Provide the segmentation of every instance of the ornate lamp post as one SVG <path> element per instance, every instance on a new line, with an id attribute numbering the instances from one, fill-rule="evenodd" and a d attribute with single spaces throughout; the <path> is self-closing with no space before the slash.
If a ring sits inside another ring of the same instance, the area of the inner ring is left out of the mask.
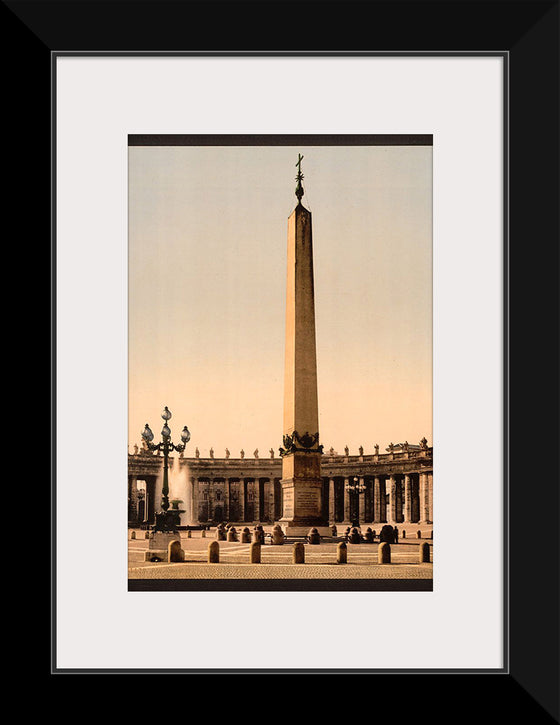
<path id="1" fill-rule="evenodd" d="M 168 461 L 169 453 L 174 450 L 180 453 L 184 451 L 186 445 L 190 439 L 190 433 L 185 425 L 181 434 L 182 444 L 173 444 L 171 440 L 171 431 L 167 423 L 173 415 L 166 405 L 160 417 L 165 421 L 161 433 L 162 437 L 162 441 L 156 444 L 152 443 L 154 436 L 147 422 L 141 435 L 150 451 L 163 451 L 164 460 L 163 475 L 162 500 L 161 505 L 162 511 L 156 515 L 156 522 L 153 530 L 169 531 L 174 529 L 176 518 L 172 513 L 168 513 L 169 506 Z"/>
<path id="2" fill-rule="evenodd" d="M 364 492 L 365 492 L 366 488 L 365 484 L 360 482 L 359 478 L 355 477 L 353 479 L 349 480 L 345 487 L 350 496 L 354 501 L 354 506 L 351 505 L 351 524 L 354 528 L 359 526 L 359 495 Z"/>

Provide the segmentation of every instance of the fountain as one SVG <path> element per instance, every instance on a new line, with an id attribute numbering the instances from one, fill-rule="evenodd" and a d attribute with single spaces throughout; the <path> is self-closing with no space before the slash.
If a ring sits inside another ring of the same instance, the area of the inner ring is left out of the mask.
<path id="1" fill-rule="evenodd" d="M 169 481 L 171 510 L 168 510 L 175 516 L 175 525 L 179 527 L 190 525 L 192 516 L 191 495 L 189 478 L 187 466 L 173 465 L 169 472 Z M 179 507 L 185 502 L 185 508 Z"/>

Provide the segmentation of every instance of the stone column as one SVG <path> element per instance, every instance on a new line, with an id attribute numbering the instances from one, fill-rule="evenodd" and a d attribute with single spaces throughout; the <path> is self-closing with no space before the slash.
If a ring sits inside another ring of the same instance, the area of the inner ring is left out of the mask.
<path id="1" fill-rule="evenodd" d="M 191 490 L 190 505 L 191 509 L 190 514 L 190 521 L 195 524 L 198 520 L 198 479 L 192 476 L 190 479 Z"/>
<path id="2" fill-rule="evenodd" d="M 267 508 L 265 512 L 268 519 L 274 522 L 274 481 L 272 477 L 271 477 L 268 482 L 265 486 L 267 493 L 266 492 Z"/>
<path id="3" fill-rule="evenodd" d="M 128 519 L 129 523 L 136 523 L 138 516 L 138 503 L 137 476 L 128 476 Z"/>
<path id="4" fill-rule="evenodd" d="M 208 521 L 211 521 L 213 517 L 213 482 L 209 477 L 207 485 L 208 511 Z"/>
<path id="5" fill-rule="evenodd" d="M 433 473 L 431 472 L 427 474 L 428 484 L 428 522 L 431 523 L 433 522 Z"/>
<path id="6" fill-rule="evenodd" d="M 146 480 L 146 486 L 144 504 L 144 522 L 150 522 L 150 506 L 151 502 L 150 489 Z"/>
<path id="7" fill-rule="evenodd" d="M 412 480 L 410 475 L 405 474 L 404 479 L 404 492 L 405 496 L 404 515 L 404 522 L 412 522 Z"/>
<path id="8" fill-rule="evenodd" d="M 388 486 L 388 480 L 385 476 L 381 481 L 381 522 L 387 523 L 388 519 L 388 505 L 390 502 L 390 491 L 387 490 Z"/>
<path id="9" fill-rule="evenodd" d="M 430 519 L 429 502 L 429 488 L 426 473 L 419 473 L 419 485 L 420 507 L 420 523 L 428 523 Z"/>
<path id="10" fill-rule="evenodd" d="M 240 478 L 239 491 L 239 497 L 240 517 L 240 521 L 245 521 L 245 509 L 246 487 L 246 483 L 244 478 Z"/>
<path id="11" fill-rule="evenodd" d="M 365 490 L 357 495 L 357 508 L 358 506 L 357 514 L 357 518 L 358 524 L 364 523 L 365 519 Z M 364 478 L 360 476 L 359 481 L 359 486 L 362 487 L 364 486 Z"/>
<path id="12" fill-rule="evenodd" d="M 424 497 L 424 474 L 419 472 L 418 477 L 418 498 L 419 518 L 418 522 L 422 524 L 425 520 L 423 503 Z"/>
<path id="13" fill-rule="evenodd" d="M 253 495 L 254 502 L 254 518 L 256 522 L 260 522 L 261 517 L 260 512 L 260 479 L 255 477 L 254 482 L 254 497 Z"/>
<path id="14" fill-rule="evenodd" d="M 329 478 L 329 523 L 332 524 L 335 522 L 335 482 L 333 478 Z"/>
<path id="15" fill-rule="evenodd" d="M 224 518 L 227 522 L 230 517 L 230 479 L 226 477 L 224 485 Z"/>
<path id="16" fill-rule="evenodd" d="M 397 522 L 397 482 L 395 477 L 391 476 L 389 479 L 390 487 L 390 509 L 389 518 L 391 523 Z"/>
<path id="17" fill-rule="evenodd" d="M 382 495 L 380 478 L 375 476 L 374 481 L 374 522 L 378 523 L 382 522 L 382 505 L 381 495 Z"/>
<path id="18" fill-rule="evenodd" d="M 349 479 L 344 477 L 344 522 L 350 522 L 351 511 L 350 510 L 350 496 L 349 492 L 347 488 L 349 483 Z"/>

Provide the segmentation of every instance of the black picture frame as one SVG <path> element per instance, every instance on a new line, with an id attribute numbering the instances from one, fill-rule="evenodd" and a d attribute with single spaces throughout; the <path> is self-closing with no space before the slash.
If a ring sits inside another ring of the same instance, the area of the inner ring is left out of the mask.
<path id="1" fill-rule="evenodd" d="M 325 49 L 350 53 L 370 50 L 455 53 L 499 51 L 508 55 L 508 157 L 506 165 L 508 252 L 505 289 L 507 370 L 504 383 L 509 517 L 507 572 L 507 667 L 495 674 L 470 672 L 427 673 L 434 710 L 440 685 L 460 696 L 462 715 L 484 722 L 494 719 L 480 699 L 482 691 L 498 704 L 500 715 L 505 701 L 514 712 L 523 708 L 534 722 L 558 721 L 558 609 L 558 290 L 558 2 L 450 2 L 264 3 L 260 5 L 236 3 L 128 2 L 4 2 L 1 11 L 6 68 L 4 93 L 14 122 L 13 136 L 21 133 L 19 120 L 29 119 L 33 127 L 33 150 L 18 143 L 10 149 L 14 159 L 9 199 L 25 215 L 21 189 L 38 188 L 35 219 L 42 239 L 55 233 L 50 197 L 46 190 L 51 187 L 52 52 L 208 51 L 219 46 L 230 52 L 319 52 Z M 425 677 L 407 673 L 380 673 L 383 682 L 396 676 L 400 688 L 426 688 Z M 218 43 L 214 21 L 218 12 L 222 28 L 235 27 L 237 31 Z M 57 669 L 53 637 L 50 675 L 76 674 Z M 51 478 L 54 492 L 57 475 L 53 432 Z M 345 671 L 317 671 L 309 674 L 368 674 L 350 669 Z M 51 390 L 55 381 L 56 357 L 51 353 Z M 538 510 L 538 520 L 528 516 L 528 499 Z M 54 430 L 57 414 L 51 396 L 51 422 Z M 51 339 L 56 340 L 56 327 L 51 313 Z M 54 632 L 56 599 L 51 601 Z M 57 575 L 51 560 L 51 582 Z M 186 674 L 212 674 L 194 669 Z"/>

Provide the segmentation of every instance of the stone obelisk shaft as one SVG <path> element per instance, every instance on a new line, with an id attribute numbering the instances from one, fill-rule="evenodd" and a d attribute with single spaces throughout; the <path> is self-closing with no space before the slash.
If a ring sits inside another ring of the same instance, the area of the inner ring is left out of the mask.
<path id="1" fill-rule="evenodd" d="M 313 435 L 318 432 L 318 405 L 313 266 L 311 213 L 299 204 L 288 219 L 287 283 L 286 306 L 285 368 L 284 387 L 284 435 L 291 435 L 296 431 L 300 435 L 307 433 Z"/>
<path id="2" fill-rule="evenodd" d="M 283 514 L 280 522 L 287 533 L 296 535 L 307 534 L 311 526 L 322 527 L 326 525 L 322 510 L 322 483 L 320 465 L 322 448 L 319 444 L 318 404 L 313 267 L 312 226 L 311 213 L 303 207 L 300 201 L 288 220 L 286 323 L 284 395 L 284 447 L 282 451 L 282 490 Z"/>

